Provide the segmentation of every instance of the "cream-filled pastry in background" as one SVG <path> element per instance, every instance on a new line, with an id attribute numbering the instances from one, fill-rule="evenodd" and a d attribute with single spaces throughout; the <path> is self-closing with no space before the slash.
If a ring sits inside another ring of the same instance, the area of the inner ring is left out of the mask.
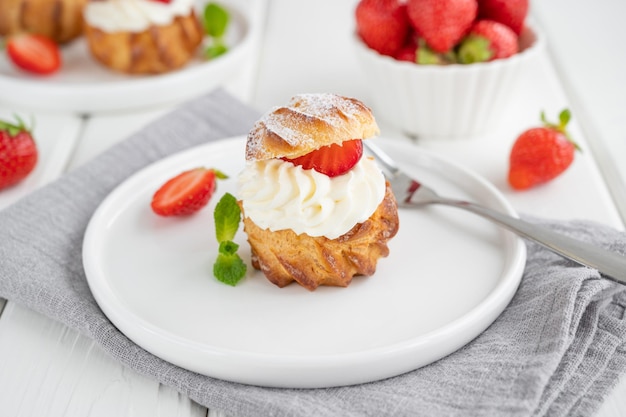
<path id="1" fill-rule="evenodd" d="M 108 68 L 124 73 L 133 74 L 156 74 L 169 72 L 184 67 L 195 54 L 202 41 L 204 32 L 195 12 L 195 0 L 172 0 L 168 3 L 154 0 L 91 0 L 84 9 L 85 33 L 90 51 L 94 58 Z"/>

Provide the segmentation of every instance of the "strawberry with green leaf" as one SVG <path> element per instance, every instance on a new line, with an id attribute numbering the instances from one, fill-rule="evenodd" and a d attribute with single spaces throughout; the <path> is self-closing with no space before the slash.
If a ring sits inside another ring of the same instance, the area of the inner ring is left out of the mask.
<path id="1" fill-rule="evenodd" d="M 464 38 L 460 44 L 457 55 L 460 63 L 467 64 L 492 61 L 498 59 L 504 59 L 519 53 L 518 37 L 512 29 L 501 23 L 490 20 L 478 20 L 472 27 L 468 35 Z"/>
<path id="2" fill-rule="evenodd" d="M 30 130 L 26 126 L 21 119 L 17 118 L 17 123 L 12 123 L 0 120 L 0 190 L 16 184 L 21 181 L 32 172 L 36 165 L 38 160 L 38 152 L 37 147 Z"/>
<path id="3" fill-rule="evenodd" d="M 566 127 L 571 118 L 570 110 L 565 109 L 559 115 L 559 124 L 554 124 L 547 121 L 542 111 L 541 118 L 543 126 L 529 129 L 523 132 L 515 141 L 510 154 L 508 181 L 515 190 L 524 190 L 549 181 L 560 175 L 572 164 L 576 150 L 580 150 L 579 146 L 569 137 Z"/>

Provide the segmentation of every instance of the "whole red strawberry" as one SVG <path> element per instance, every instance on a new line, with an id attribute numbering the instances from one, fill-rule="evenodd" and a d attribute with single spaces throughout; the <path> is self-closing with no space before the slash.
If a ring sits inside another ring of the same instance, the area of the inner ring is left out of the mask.
<path id="1" fill-rule="evenodd" d="M 509 165 L 508 182 L 514 189 L 524 190 L 549 181 L 563 173 L 573 163 L 575 151 L 580 147 L 570 139 L 565 127 L 572 116 L 567 108 L 559 114 L 559 124 L 557 125 L 547 122 L 542 112 L 541 117 L 544 126 L 532 128 L 525 131 L 516 139 L 511 151 Z"/>
<path id="2" fill-rule="evenodd" d="M 410 29 L 406 9 L 406 5 L 401 3 L 400 0 L 361 0 L 357 5 L 355 12 L 357 33 L 365 43 L 369 47 L 384 55 L 394 56 L 404 44 Z"/>
<path id="3" fill-rule="evenodd" d="M 449 51 L 459 42 L 469 29 L 477 15 L 478 7 L 477 0 L 408 0 L 407 9 L 410 22 L 419 35 L 424 38 L 429 47 L 437 53 L 445 53 Z"/>
<path id="4" fill-rule="evenodd" d="M 496 21 L 504 24 L 508 26 L 519 36 L 522 32 L 529 7 L 529 0 L 478 0 L 479 6 L 478 17 L 481 19 L 487 19 Z"/>
<path id="5" fill-rule="evenodd" d="M 37 148 L 30 131 L 19 118 L 16 124 L 10 123 L 0 120 L 0 190 L 20 182 L 34 169 L 38 159 L 38 153 Z"/>
<path id="6" fill-rule="evenodd" d="M 501 23 L 489 20 L 478 20 L 472 27 L 467 37 L 466 36 L 459 46 L 458 57 L 459 62 L 466 64 L 490 61 L 497 59 L 507 58 L 519 52 L 518 37 L 512 29 Z"/>
<path id="7" fill-rule="evenodd" d="M 405 61 L 413 63 L 417 63 L 418 51 L 418 42 L 416 38 L 411 35 L 404 44 L 396 53 L 394 56 L 395 59 L 401 61 Z"/>

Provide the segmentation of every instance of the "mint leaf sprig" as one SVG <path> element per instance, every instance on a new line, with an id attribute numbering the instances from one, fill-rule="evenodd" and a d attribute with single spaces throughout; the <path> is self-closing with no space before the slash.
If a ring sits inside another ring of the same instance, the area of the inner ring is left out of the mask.
<path id="1" fill-rule="evenodd" d="M 208 36 L 212 38 L 212 43 L 205 49 L 205 57 L 208 59 L 213 59 L 228 52 L 228 47 L 225 42 L 224 37 L 225 33 L 230 21 L 230 15 L 228 11 L 218 4 L 210 1 L 205 7 L 203 15 L 203 24 L 205 32 Z"/>
<path id="2" fill-rule="evenodd" d="M 225 193 L 217 204 L 214 211 L 214 216 L 216 237 L 219 244 L 218 256 L 213 266 L 213 274 L 219 281 L 229 285 L 234 286 L 245 276 L 247 269 L 246 265 L 237 253 L 239 246 L 233 240 L 238 229 L 241 219 L 241 210 L 235 197 L 229 193 Z"/>

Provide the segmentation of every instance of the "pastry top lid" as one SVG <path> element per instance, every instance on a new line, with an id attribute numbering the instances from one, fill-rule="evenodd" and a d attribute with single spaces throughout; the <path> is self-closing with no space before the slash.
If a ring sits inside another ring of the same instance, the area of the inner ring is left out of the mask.
<path id="1" fill-rule="evenodd" d="M 365 139 L 379 134 L 379 129 L 370 109 L 359 100 L 328 93 L 302 94 L 294 96 L 286 106 L 275 107 L 255 123 L 248 135 L 246 147 L 246 160 L 260 160 L 284 157 L 291 159 L 301 156 L 321 147 L 341 143 L 346 140 L 359 139 Z"/>

